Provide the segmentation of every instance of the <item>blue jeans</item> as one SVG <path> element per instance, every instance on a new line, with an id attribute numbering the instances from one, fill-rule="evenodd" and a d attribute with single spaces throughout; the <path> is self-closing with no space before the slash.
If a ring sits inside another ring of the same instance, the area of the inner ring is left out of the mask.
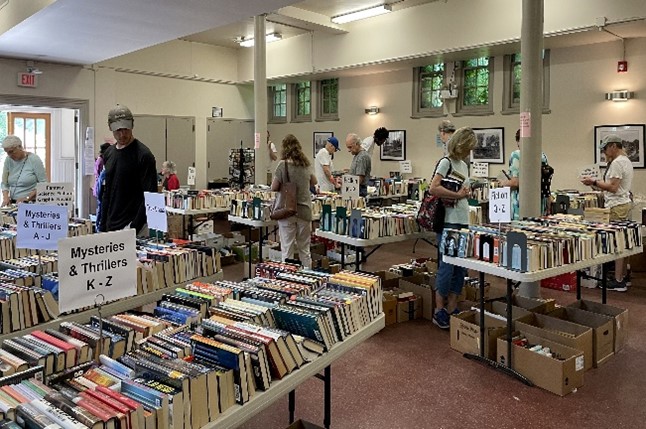
<path id="1" fill-rule="evenodd" d="M 463 267 L 455 266 L 451 264 L 443 262 L 443 255 L 439 255 L 438 262 L 438 269 L 436 279 L 436 290 L 444 298 L 448 297 L 449 293 L 453 293 L 457 295 L 461 294 L 467 270 Z M 450 224 L 446 223 L 443 228 L 461 229 L 468 226 L 467 225 L 455 224 Z M 440 232 L 439 237 L 443 236 Z"/>

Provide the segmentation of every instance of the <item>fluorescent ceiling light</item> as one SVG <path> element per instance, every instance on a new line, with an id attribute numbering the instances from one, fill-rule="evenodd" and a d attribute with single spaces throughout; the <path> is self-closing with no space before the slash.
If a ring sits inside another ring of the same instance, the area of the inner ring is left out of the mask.
<path id="1" fill-rule="evenodd" d="M 237 41 L 241 47 L 253 47 L 254 45 L 254 38 L 241 38 L 237 40 Z M 282 35 L 278 33 L 270 33 L 266 35 L 266 43 L 269 43 L 277 41 L 282 39 Z"/>
<path id="2" fill-rule="evenodd" d="M 331 21 L 336 24 L 342 24 L 354 21 L 372 17 L 388 13 L 392 11 L 392 7 L 389 5 L 380 5 L 367 9 L 361 10 L 354 12 L 337 16 L 331 18 Z"/>

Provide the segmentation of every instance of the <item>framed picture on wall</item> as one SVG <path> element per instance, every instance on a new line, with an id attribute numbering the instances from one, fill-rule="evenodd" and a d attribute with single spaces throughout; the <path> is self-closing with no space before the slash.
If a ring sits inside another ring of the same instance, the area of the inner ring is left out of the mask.
<path id="1" fill-rule="evenodd" d="M 622 125 L 602 125 L 594 127 L 594 143 L 595 163 L 605 168 L 607 164 L 604 153 L 600 150 L 599 145 L 605 136 L 611 134 L 618 135 L 622 140 L 622 144 L 627 156 L 631 161 L 634 168 L 645 168 L 645 155 L 644 137 L 646 124 L 626 124 Z"/>
<path id="2" fill-rule="evenodd" d="M 395 161 L 402 161 L 406 159 L 406 130 L 390 130 L 388 138 L 380 147 L 380 160 Z"/>
<path id="3" fill-rule="evenodd" d="M 504 127 L 496 127 L 494 128 L 473 128 L 477 138 L 477 142 L 476 146 L 471 152 L 470 160 L 473 162 L 478 162 L 498 164 L 502 164 L 505 162 L 504 155 Z"/>
<path id="4" fill-rule="evenodd" d="M 325 147 L 328 138 L 334 136 L 334 132 L 313 132 L 313 157 L 315 157 L 320 150 Z"/>

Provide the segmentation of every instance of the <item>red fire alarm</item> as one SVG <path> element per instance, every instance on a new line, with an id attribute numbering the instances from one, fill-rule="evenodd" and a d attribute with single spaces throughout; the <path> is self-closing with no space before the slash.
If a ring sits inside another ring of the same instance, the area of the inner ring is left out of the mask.
<path id="1" fill-rule="evenodd" d="M 628 71 L 628 65 L 627 61 L 618 61 L 617 70 L 618 73 L 623 73 Z"/>

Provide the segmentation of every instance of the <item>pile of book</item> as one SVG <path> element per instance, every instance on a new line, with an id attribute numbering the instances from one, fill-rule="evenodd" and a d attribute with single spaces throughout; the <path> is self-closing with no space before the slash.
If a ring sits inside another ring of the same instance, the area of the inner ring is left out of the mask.
<path id="1" fill-rule="evenodd" d="M 385 179 L 379 178 L 374 180 L 374 191 L 369 188 L 369 196 L 386 197 L 390 196 L 392 197 L 407 196 L 408 194 L 409 181 L 405 179 L 387 178 Z"/>
<path id="2" fill-rule="evenodd" d="M 343 199 L 341 195 L 336 193 L 322 193 L 312 197 L 312 217 L 316 220 L 321 218 L 324 206 L 330 206 L 330 212 L 335 214 L 337 207 L 344 207 L 346 211 L 350 211 L 353 209 L 362 209 L 366 207 L 366 201 L 364 197 L 354 198 L 349 198 Z"/>
<path id="3" fill-rule="evenodd" d="M 21 330 L 46 322 L 47 322 L 59 316 L 58 305 L 50 291 L 41 288 L 37 286 L 22 286 L 15 284 L 0 281 L 0 319 L 1 333 L 4 334 Z"/>
<path id="4" fill-rule="evenodd" d="M 615 254 L 641 246 L 641 225 L 631 221 L 622 221 L 607 223 L 584 221 L 577 217 L 557 215 L 544 218 L 534 218 L 501 226 L 495 225 L 472 226 L 463 230 L 445 229 L 440 244 L 440 252 L 445 255 L 467 258 L 473 258 L 498 264 L 509 269 L 528 272 L 552 268 L 594 258 L 600 255 Z"/>
<path id="5" fill-rule="evenodd" d="M 219 208 L 230 208 L 233 201 L 249 201 L 256 197 L 268 201 L 272 199 L 274 195 L 271 191 L 259 189 L 253 189 L 241 190 L 225 188 L 216 190 L 182 190 L 164 191 L 166 206 L 172 208 L 186 210 L 201 210 Z"/>
<path id="6" fill-rule="evenodd" d="M 329 231 L 341 235 L 346 235 L 356 238 L 368 239 L 417 233 L 422 232 L 416 219 L 418 206 L 414 204 L 396 204 L 391 206 L 361 210 L 352 209 L 349 216 L 345 207 L 338 207 L 333 215 L 331 206 L 323 205 L 320 229 L 324 231 Z"/>

